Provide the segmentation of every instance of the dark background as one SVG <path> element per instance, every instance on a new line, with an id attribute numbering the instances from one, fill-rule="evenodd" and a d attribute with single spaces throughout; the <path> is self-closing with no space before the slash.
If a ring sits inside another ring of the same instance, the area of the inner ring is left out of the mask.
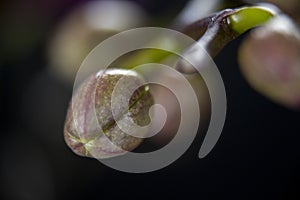
<path id="1" fill-rule="evenodd" d="M 47 70 L 47 45 L 57 24 L 75 6 L 85 1 L 81 0 L 52 1 L 48 0 L 41 1 L 35 0 L 18 1 L 14 0 L 0 3 L 0 103 L 1 158 L 0 163 L 0 199 L 8 200 L 47 199 L 77 199 L 132 198 L 175 198 L 181 196 L 187 199 L 195 198 L 200 199 L 283 199 L 287 200 L 300 199 L 300 145 L 299 126 L 300 113 L 273 103 L 252 89 L 241 75 L 237 63 L 237 54 L 238 48 L 246 34 L 229 44 L 215 59 L 223 78 L 227 92 L 228 108 L 225 126 L 219 141 L 210 154 L 202 160 L 197 157 L 200 146 L 199 137 L 182 157 L 168 167 L 154 172 L 142 174 L 132 174 L 120 172 L 109 168 L 95 160 L 76 156 L 65 144 L 63 138 L 63 126 L 68 103 L 72 93 L 72 85 L 67 84 L 56 77 Z M 169 22 L 187 2 L 184 1 L 156 1 L 137 0 L 153 20 L 152 25 L 158 25 L 161 18 Z M 241 2 L 234 2 L 237 6 Z"/>

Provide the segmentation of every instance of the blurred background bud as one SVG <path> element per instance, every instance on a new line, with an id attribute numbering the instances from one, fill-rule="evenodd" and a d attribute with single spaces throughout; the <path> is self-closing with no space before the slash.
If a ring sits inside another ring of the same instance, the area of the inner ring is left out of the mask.
<path id="1" fill-rule="evenodd" d="M 281 15 L 275 18 L 264 26 L 254 30 L 244 42 L 240 48 L 239 57 L 239 61 L 242 72 L 251 85 L 258 91 L 275 101 L 288 107 L 300 109 L 300 34 L 298 28 L 287 16 Z"/>
<path id="2" fill-rule="evenodd" d="M 141 26 L 146 24 L 146 14 L 135 2 L 115 0 L 106 0 L 104 1 L 92 1 L 84 3 L 73 9 L 61 23 L 58 27 L 50 42 L 48 51 L 49 63 L 52 70 L 57 76 L 68 83 L 72 84 L 75 78 L 78 69 L 84 59 L 91 50 L 104 40 L 113 35 L 125 30 Z"/>

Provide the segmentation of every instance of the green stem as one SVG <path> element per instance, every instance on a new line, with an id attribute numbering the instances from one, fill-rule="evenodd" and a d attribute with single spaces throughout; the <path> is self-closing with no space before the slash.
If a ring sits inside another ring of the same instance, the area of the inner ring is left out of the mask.
<path id="1" fill-rule="evenodd" d="M 216 14 L 212 21 L 208 26 L 206 31 L 200 38 L 197 43 L 193 45 L 184 52 L 184 58 L 195 61 L 192 63 L 197 63 L 197 66 L 191 66 L 191 64 L 187 62 L 183 59 L 179 59 L 175 67 L 180 71 L 184 73 L 195 73 L 196 71 L 195 67 L 199 69 L 205 67 L 202 63 L 207 63 L 202 59 L 207 59 L 207 56 L 203 55 L 203 48 L 211 57 L 215 57 L 228 43 L 242 34 L 246 31 L 262 24 L 274 17 L 274 13 L 268 9 L 263 7 L 245 7 L 237 9 L 228 9 L 220 12 Z"/>
<path id="2" fill-rule="evenodd" d="M 232 31 L 239 33 L 237 34 L 241 34 L 252 28 L 253 28 L 267 22 L 268 21 L 272 18 L 274 17 L 274 13 L 273 13 L 269 10 L 265 9 L 261 7 L 247 7 L 239 9 L 234 13 L 227 17 L 227 22 Z"/>
<path id="3" fill-rule="evenodd" d="M 235 9 L 227 9 L 200 20 L 182 29 L 181 31 L 194 39 L 204 48 L 211 57 L 215 57 L 224 47 L 228 43 L 242 34 L 249 29 L 254 28 L 270 20 L 275 14 L 270 9 L 263 7 L 254 7 L 246 7 Z M 127 69 L 131 69 L 141 64 L 153 62 L 161 62 L 173 54 L 162 50 L 155 50 L 145 50 L 135 53 L 116 65 Z M 197 71 L 191 66 L 186 66 L 186 62 L 180 59 L 176 67 L 180 71 L 186 73 L 193 73 Z M 200 52 L 201 54 L 202 49 L 194 49 L 198 45 L 193 45 L 184 51 L 184 55 L 193 57 L 196 59 Z M 160 43 L 164 43 L 164 38 L 158 38 L 157 40 L 148 42 Z M 199 66 L 202 60 L 198 58 Z M 174 48 L 178 47 L 175 44 Z"/>

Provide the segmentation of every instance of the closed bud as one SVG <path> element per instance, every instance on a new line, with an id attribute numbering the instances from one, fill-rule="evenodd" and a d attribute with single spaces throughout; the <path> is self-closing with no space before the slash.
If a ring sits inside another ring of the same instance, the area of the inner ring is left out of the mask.
<path id="1" fill-rule="evenodd" d="M 144 80 L 136 72 L 132 71 L 116 69 L 108 69 L 92 75 L 80 86 L 73 96 L 69 106 L 64 129 L 64 135 L 67 145 L 77 154 L 83 156 L 91 157 L 99 159 L 112 157 L 120 155 L 132 150 L 141 144 L 143 139 L 131 136 L 120 129 L 117 123 L 118 120 L 128 118 L 140 127 L 149 124 L 150 120 L 148 113 L 149 109 L 153 104 L 153 99 L 148 86 L 144 84 Z M 114 108 L 114 113 L 118 113 L 113 115 L 112 110 L 112 96 L 115 86 L 122 77 L 122 83 L 121 88 L 122 94 L 114 94 L 114 98 L 121 99 L 129 95 L 131 96 L 126 112 L 121 109 L 125 106 L 121 104 L 119 113 L 118 108 Z M 139 88 L 132 94 L 129 94 L 128 86 L 136 86 Z M 144 135 L 147 133 L 139 133 L 139 135 Z"/>

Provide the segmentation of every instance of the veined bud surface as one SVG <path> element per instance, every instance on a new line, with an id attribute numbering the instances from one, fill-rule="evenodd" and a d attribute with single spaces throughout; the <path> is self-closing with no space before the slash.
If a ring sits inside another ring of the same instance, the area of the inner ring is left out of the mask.
<path id="1" fill-rule="evenodd" d="M 133 71 L 118 69 L 102 70 L 95 74 L 93 74 L 84 81 L 76 91 L 69 106 L 64 129 L 64 137 L 67 144 L 76 154 L 83 156 L 92 157 L 97 159 L 113 157 L 120 155 L 132 150 L 141 144 L 143 138 L 134 137 L 126 133 L 120 129 L 116 122 L 122 119 L 127 118 L 134 122 L 137 126 L 144 126 L 150 123 L 150 118 L 148 115 L 149 108 L 153 105 L 154 101 L 149 90 L 149 86 L 144 84 L 143 78 Z M 115 86 L 122 77 L 121 94 L 114 94 L 114 98 L 121 99 L 127 95 L 131 96 L 126 112 L 122 109 L 125 105 L 120 105 L 120 109 L 114 107 L 114 116 L 112 113 L 112 96 Z M 126 94 L 130 92 L 127 88 L 134 86 L 139 86 L 144 85 L 136 90 L 131 94 Z M 146 135 L 146 133 L 138 133 L 141 135 Z"/>

